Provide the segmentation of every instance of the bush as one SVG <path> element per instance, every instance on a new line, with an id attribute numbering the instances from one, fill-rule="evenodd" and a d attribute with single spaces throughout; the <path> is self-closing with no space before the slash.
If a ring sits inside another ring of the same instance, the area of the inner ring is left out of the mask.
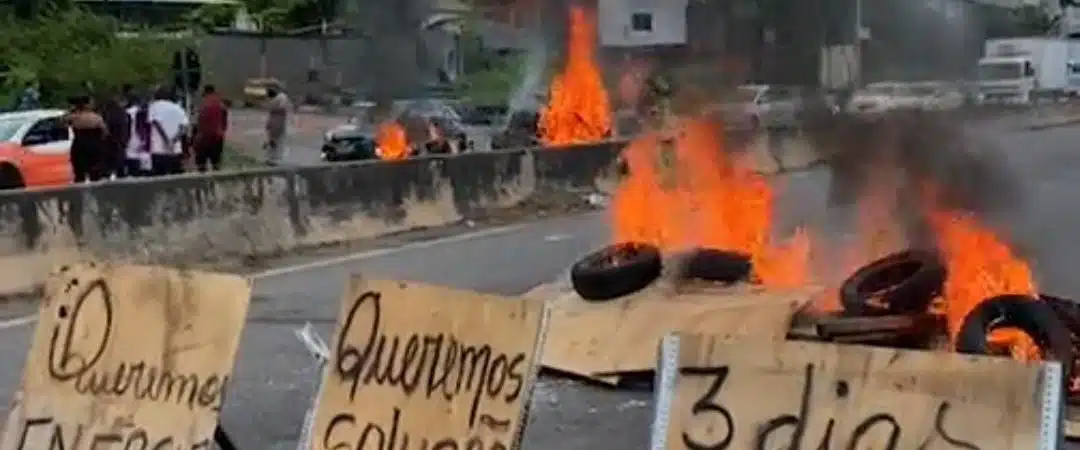
<path id="1" fill-rule="evenodd" d="M 47 104 L 62 104 L 69 95 L 85 92 L 84 86 L 87 82 L 97 90 L 115 88 L 126 82 L 141 87 L 168 81 L 173 52 L 187 42 L 153 36 L 150 32 L 130 33 L 122 38 L 118 33 L 120 25 L 110 18 L 95 15 L 79 8 L 48 12 L 30 21 L 20 21 L 10 18 L 0 19 L 0 44 L 4 61 L 10 69 L 2 88 L 9 96 L 19 91 L 27 81 L 37 79 L 42 87 L 43 102 Z"/>

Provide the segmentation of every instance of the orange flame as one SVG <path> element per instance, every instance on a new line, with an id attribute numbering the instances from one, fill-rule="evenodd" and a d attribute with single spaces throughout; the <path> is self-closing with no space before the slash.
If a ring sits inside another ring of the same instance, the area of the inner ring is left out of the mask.
<path id="1" fill-rule="evenodd" d="M 542 110 L 538 126 L 542 141 L 549 145 L 558 146 L 602 140 L 609 135 L 612 125 L 612 117 L 608 97 L 599 68 L 595 60 L 596 26 L 593 17 L 580 7 L 571 7 L 570 14 L 568 55 L 563 70 L 551 80 L 548 105 Z"/>
<path id="2" fill-rule="evenodd" d="M 972 214 L 938 207 L 932 209 L 929 215 L 948 273 L 943 293 L 945 314 L 950 337 L 955 338 L 965 317 L 982 302 L 996 296 L 1010 294 L 1026 295 L 1038 299 L 1038 292 L 1032 271 L 1027 262 L 1015 255 L 1009 245 L 998 237 L 993 231 L 979 223 Z M 1014 357 L 1037 354 L 1032 341 L 1019 330 L 1000 329 L 988 336 L 992 344 L 1010 345 Z"/>
<path id="3" fill-rule="evenodd" d="M 401 160 L 409 157 L 410 151 L 404 127 L 395 121 L 387 121 L 380 124 L 377 131 L 377 142 L 379 150 L 379 155 L 382 160 Z"/>
<path id="4" fill-rule="evenodd" d="M 805 284 L 809 278 L 810 237 L 804 230 L 797 230 L 787 242 L 774 242 L 769 237 L 773 213 L 774 196 L 772 188 L 763 176 L 732 162 L 726 155 L 715 127 L 705 121 L 690 121 L 679 126 L 676 137 L 666 138 L 654 132 L 634 140 L 622 153 L 630 172 L 617 189 L 612 202 L 613 235 L 617 242 L 637 241 L 651 243 L 668 252 L 700 247 L 737 251 L 750 256 L 756 276 L 763 285 L 774 287 L 795 287 Z"/>

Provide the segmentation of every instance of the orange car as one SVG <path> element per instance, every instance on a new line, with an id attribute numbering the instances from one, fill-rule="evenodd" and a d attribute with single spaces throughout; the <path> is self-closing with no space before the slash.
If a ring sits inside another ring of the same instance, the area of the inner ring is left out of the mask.
<path id="1" fill-rule="evenodd" d="M 12 112 L 0 114 L 0 189 L 17 189 L 26 187 L 49 186 L 71 184 L 73 177 L 69 157 L 72 135 L 71 130 L 62 122 L 66 111 L 57 109 Z"/>

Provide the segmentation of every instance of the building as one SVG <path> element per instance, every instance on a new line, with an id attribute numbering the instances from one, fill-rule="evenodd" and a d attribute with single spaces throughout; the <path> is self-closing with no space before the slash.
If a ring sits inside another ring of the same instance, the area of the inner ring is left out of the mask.
<path id="1" fill-rule="evenodd" d="M 599 40 L 608 55 L 630 56 L 644 54 L 688 64 L 714 59 L 737 67 L 748 81 L 802 84 L 822 83 L 840 85 L 860 79 L 893 79 L 962 76 L 973 67 L 986 37 L 1015 33 L 1016 9 L 1026 7 L 1044 9 L 1054 14 L 1057 0 L 781 0 L 594 0 L 598 18 Z"/>

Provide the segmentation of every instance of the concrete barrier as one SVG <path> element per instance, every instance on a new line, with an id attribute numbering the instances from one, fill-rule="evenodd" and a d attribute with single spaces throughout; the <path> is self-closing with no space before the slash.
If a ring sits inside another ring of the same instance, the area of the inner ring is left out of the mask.
<path id="1" fill-rule="evenodd" d="M 510 206 L 546 189 L 585 190 L 597 188 L 623 143 L 613 142 L 558 150 L 529 149 L 413 159 L 394 163 L 368 162 L 184 176 L 0 193 L 0 295 L 33 290 L 54 265 L 88 257 L 181 265 L 210 262 L 220 265 L 264 255 L 380 235 L 408 229 L 452 224 L 494 207 Z"/>
<path id="2" fill-rule="evenodd" d="M 614 141 L 555 149 L 527 149 L 414 159 L 392 163 L 370 162 L 273 169 L 114 182 L 52 189 L 0 192 L 0 295 L 26 292 L 38 286 L 52 266 L 88 257 L 182 266 L 208 263 L 224 268 L 260 257 L 424 227 L 447 225 L 548 193 L 606 191 L 614 185 L 614 161 L 626 142 Z M 764 173 L 777 171 L 770 157 L 760 156 Z M 758 154 L 779 141 L 775 138 L 768 142 L 751 145 Z"/>

